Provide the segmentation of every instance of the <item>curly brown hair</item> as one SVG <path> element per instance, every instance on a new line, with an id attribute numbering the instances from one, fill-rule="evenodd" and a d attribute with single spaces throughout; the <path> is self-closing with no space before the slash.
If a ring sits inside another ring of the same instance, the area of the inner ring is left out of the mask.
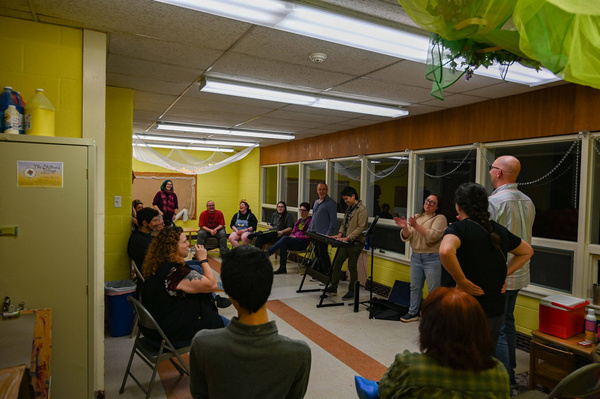
<path id="1" fill-rule="evenodd" d="M 172 227 L 163 228 L 152 241 L 152 242 L 146 254 L 143 266 L 143 274 L 146 279 L 150 278 L 163 263 L 167 262 L 185 264 L 185 260 L 177 254 L 177 248 L 183 229 L 177 226 L 170 226 Z"/>

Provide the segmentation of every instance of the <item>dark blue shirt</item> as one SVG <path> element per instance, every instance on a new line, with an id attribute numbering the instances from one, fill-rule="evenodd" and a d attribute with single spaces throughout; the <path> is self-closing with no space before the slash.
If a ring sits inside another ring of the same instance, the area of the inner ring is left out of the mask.
<path id="1" fill-rule="evenodd" d="M 320 203 L 318 198 L 313 205 L 313 211 L 312 220 L 308 232 L 317 232 L 321 234 L 332 235 L 335 229 L 337 222 L 337 202 L 327 195 L 324 200 Z"/>

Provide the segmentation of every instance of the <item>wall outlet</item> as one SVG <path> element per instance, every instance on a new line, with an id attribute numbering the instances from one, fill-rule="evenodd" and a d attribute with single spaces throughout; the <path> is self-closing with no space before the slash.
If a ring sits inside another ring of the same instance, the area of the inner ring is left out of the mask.
<path id="1" fill-rule="evenodd" d="M 121 206 L 121 196 L 114 196 L 114 207 L 116 208 L 120 208 Z"/>

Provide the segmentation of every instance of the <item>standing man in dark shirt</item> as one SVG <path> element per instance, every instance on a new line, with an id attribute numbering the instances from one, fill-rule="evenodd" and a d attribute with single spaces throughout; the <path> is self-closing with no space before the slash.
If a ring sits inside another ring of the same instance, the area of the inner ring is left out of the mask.
<path id="1" fill-rule="evenodd" d="M 200 228 L 198 232 L 197 243 L 199 245 L 205 245 L 205 240 L 210 237 L 217 237 L 219 244 L 221 256 L 227 253 L 228 249 L 227 242 L 228 242 L 225 227 L 225 223 L 223 213 L 220 211 L 215 209 L 215 201 L 209 200 L 206 205 L 208 210 L 202 212 L 199 218 L 199 226 Z"/>
<path id="2" fill-rule="evenodd" d="M 335 230 L 337 219 L 337 202 L 328 196 L 328 186 L 324 183 L 317 184 L 317 190 L 319 198 L 314 202 L 312 220 L 308 230 L 310 232 L 314 232 L 330 236 Z M 316 241 L 317 257 L 319 260 L 319 270 L 324 274 L 328 274 L 331 267 L 331 260 L 329 256 L 328 244 L 322 242 Z"/>
<path id="3" fill-rule="evenodd" d="M 142 270 L 144 259 L 148 248 L 153 238 L 151 234 L 153 230 L 158 224 L 158 218 L 159 212 L 152 208 L 146 207 L 137 212 L 137 217 L 139 229 L 132 232 L 132 233 L 128 242 L 127 252 L 130 258 L 134 260 L 138 269 Z"/>

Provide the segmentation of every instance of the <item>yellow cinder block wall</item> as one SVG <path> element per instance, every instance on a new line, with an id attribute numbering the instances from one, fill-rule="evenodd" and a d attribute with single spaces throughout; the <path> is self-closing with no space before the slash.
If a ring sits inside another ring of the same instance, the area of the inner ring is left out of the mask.
<path id="1" fill-rule="evenodd" d="M 197 175 L 196 216 L 206 209 L 206 203 L 209 199 L 214 201 L 217 209 L 222 211 L 225 219 L 227 232 L 232 232 L 228 225 L 233 216 L 239 209 L 239 200 L 243 198 L 249 202 L 253 213 L 259 218 L 260 206 L 259 200 L 260 180 L 260 169 L 259 164 L 260 154 L 259 149 L 255 149 L 243 159 L 210 173 Z M 161 172 L 168 173 L 173 171 L 133 159 L 132 164 L 134 172 Z M 185 150 L 189 154 L 200 159 L 206 159 L 213 153 Z M 177 221 L 176 225 L 184 227 L 199 227 L 197 218 L 186 222 Z M 161 154 L 166 156 L 171 150 L 168 149 L 155 149 Z M 146 207 L 152 204 L 145 204 Z"/>
<path id="2" fill-rule="evenodd" d="M 131 174 L 133 107 L 133 90 L 125 88 L 107 87 L 106 94 L 106 126 L 105 175 L 105 281 L 127 279 L 130 275 L 130 262 L 126 249 L 131 230 Z M 114 208 L 114 196 L 121 196 L 121 208 Z"/>
<path id="3" fill-rule="evenodd" d="M 0 89 L 9 86 L 20 93 L 24 101 L 28 102 L 35 94 L 37 88 L 42 88 L 55 109 L 55 136 L 82 138 L 82 30 L 10 18 L 0 17 L 0 39 L 5 57 L 0 66 Z"/>

